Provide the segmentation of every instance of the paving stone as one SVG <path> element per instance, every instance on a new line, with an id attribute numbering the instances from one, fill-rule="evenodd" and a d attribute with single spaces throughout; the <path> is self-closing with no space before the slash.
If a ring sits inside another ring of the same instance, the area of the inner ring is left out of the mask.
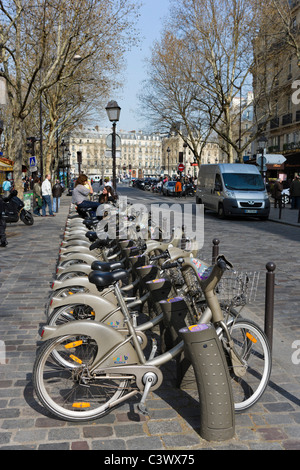
<path id="1" fill-rule="evenodd" d="M 84 427 L 83 430 L 83 436 L 86 438 L 108 437 L 113 435 L 113 428 L 110 426 L 99 426 L 95 425 L 95 426 Z"/>
<path id="2" fill-rule="evenodd" d="M 122 404 L 103 417 L 88 423 L 77 424 L 52 418 L 36 399 L 32 386 L 32 369 L 37 346 L 41 342 L 37 331 L 45 321 L 45 307 L 55 272 L 58 253 L 71 199 L 63 195 L 61 209 L 57 217 L 35 221 L 32 227 L 16 224 L 9 226 L 7 230 L 9 245 L 1 253 L 0 290 L 0 339 L 6 346 L 6 364 L 0 364 L 0 448 L 14 450 L 94 450 L 117 451 L 185 449 L 267 450 L 300 449 L 299 423 L 300 369 L 292 363 L 292 342 L 299 338 L 300 322 L 298 313 L 299 297 L 299 260 L 295 254 L 299 252 L 299 227 L 295 227 L 267 222 L 263 224 L 250 220 L 235 220 L 221 221 L 208 212 L 202 253 L 210 260 L 213 238 L 220 238 L 220 250 L 237 267 L 259 269 L 262 274 L 255 304 L 248 306 L 244 314 L 264 326 L 264 285 L 265 265 L 267 261 L 275 261 L 276 267 L 274 336 L 273 353 L 273 367 L 270 385 L 260 401 L 248 411 L 236 416 L 236 435 L 231 441 L 207 443 L 199 434 L 199 424 L 200 416 L 197 390 L 191 391 L 179 390 L 176 386 L 176 365 L 174 360 L 161 368 L 164 375 L 164 381 L 159 389 L 150 393 L 147 401 L 150 417 L 143 416 L 137 410 L 138 397 Z M 132 189 L 127 189 L 139 202 L 159 200 L 156 196 Z M 284 260 L 289 260 L 288 269 Z M 36 257 L 32 263 L 32 252 Z"/>
<path id="3" fill-rule="evenodd" d="M 163 443 L 160 438 L 151 436 L 146 436 L 144 437 L 137 437 L 130 439 L 129 438 L 126 442 L 126 446 L 127 450 L 151 450 L 165 450 Z"/>
<path id="4" fill-rule="evenodd" d="M 104 440 L 100 441 L 96 440 L 97 441 L 92 441 L 92 450 L 106 450 L 117 451 L 126 450 L 126 445 L 124 440 L 118 439 L 107 439 L 109 440 Z"/>
<path id="5" fill-rule="evenodd" d="M 162 420 L 160 421 L 151 421 L 147 423 L 148 428 L 151 435 L 159 434 L 161 435 L 169 433 L 173 433 L 182 432 L 182 428 L 179 422 L 175 420 Z"/>

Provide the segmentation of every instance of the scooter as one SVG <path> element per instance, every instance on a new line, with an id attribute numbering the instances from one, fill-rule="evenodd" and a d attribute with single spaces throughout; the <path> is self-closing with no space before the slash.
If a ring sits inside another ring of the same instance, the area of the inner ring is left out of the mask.
<path id="1" fill-rule="evenodd" d="M 31 213 L 24 208 L 24 204 L 21 199 L 17 197 L 18 192 L 14 189 L 9 196 L 2 199 L 4 200 L 5 206 L 3 218 L 7 223 L 15 223 L 19 221 L 19 219 L 26 225 L 33 225 L 34 219 Z"/>

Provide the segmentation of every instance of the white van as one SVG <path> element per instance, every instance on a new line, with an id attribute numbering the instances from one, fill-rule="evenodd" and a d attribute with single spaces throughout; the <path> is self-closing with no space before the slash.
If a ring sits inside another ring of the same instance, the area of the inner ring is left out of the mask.
<path id="1" fill-rule="evenodd" d="M 200 166 L 197 184 L 196 195 L 196 203 L 200 204 L 204 204 L 204 209 L 212 210 L 218 214 L 220 218 L 228 216 L 251 216 L 258 217 L 262 219 L 268 219 L 270 208 L 270 202 L 263 179 L 258 169 L 255 165 L 245 164 L 204 164 Z"/>

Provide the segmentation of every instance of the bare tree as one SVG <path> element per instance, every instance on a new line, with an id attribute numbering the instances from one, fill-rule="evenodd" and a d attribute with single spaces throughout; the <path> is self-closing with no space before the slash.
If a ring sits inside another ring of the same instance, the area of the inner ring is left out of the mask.
<path id="1" fill-rule="evenodd" d="M 156 131 L 168 134 L 174 131 L 180 136 L 194 154 L 195 158 L 199 160 L 206 141 L 212 130 L 206 126 L 206 115 L 200 104 L 200 93 L 205 94 L 192 80 L 187 80 L 193 66 L 193 58 L 186 53 L 186 43 L 167 30 L 163 36 L 160 42 L 155 43 L 152 49 L 152 54 L 148 64 L 148 78 L 139 97 L 141 105 L 141 113 L 147 117 Z"/>
<path id="2" fill-rule="evenodd" d="M 173 33 L 164 32 L 161 42 L 153 48 L 148 91 L 144 95 L 144 103 L 148 104 L 147 111 L 155 122 L 155 111 L 166 123 L 174 116 L 186 126 L 191 120 L 195 125 L 191 130 L 190 135 L 197 135 L 199 140 L 212 132 L 220 137 L 218 141 L 223 151 L 227 154 L 229 162 L 233 162 L 235 152 L 241 162 L 244 151 L 249 145 L 257 137 L 272 118 L 274 111 L 271 99 L 273 70 L 266 71 L 266 58 L 262 53 L 259 58 L 254 54 L 253 47 L 258 31 L 258 20 L 257 15 L 260 11 L 255 1 L 243 0 L 173 0 L 170 17 L 165 24 L 165 30 Z M 235 130 L 243 112 L 249 105 L 246 100 L 241 100 L 242 92 L 246 95 L 252 88 L 252 77 L 256 74 L 256 91 L 253 103 L 255 120 L 251 129 L 247 129 L 247 142 L 241 143 L 244 130 L 240 127 L 241 131 L 237 136 Z M 235 99 L 240 99 L 241 103 L 240 112 L 237 113 L 233 106 Z M 256 111 L 259 102 L 264 104 L 259 108 L 264 110 L 263 115 L 258 115 Z M 177 96 L 184 97 L 181 102 Z"/>
<path id="3" fill-rule="evenodd" d="M 77 81 L 82 82 L 82 91 L 87 76 L 91 77 L 92 69 L 100 87 L 111 72 L 119 73 L 124 51 L 136 40 L 131 34 L 138 6 L 130 0 L 8 0 L 0 0 L 0 9 L 2 17 L 0 27 L 0 60 L 2 64 L 0 75 L 6 79 L 13 122 L 14 150 L 14 174 L 17 190 L 22 191 L 21 181 L 22 169 L 22 153 L 24 137 L 24 121 L 39 106 L 42 95 L 45 104 L 47 92 L 49 104 L 51 100 L 52 115 L 49 119 L 53 128 L 53 122 L 58 123 L 57 117 L 62 97 L 66 88 L 73 87 Z M 54 112 L 54 99 L 50 100 L 50 89 L 54 96 L 57 91 L 56 107 Z M 106 82 L 98 96 L 109 88 Z M 50 167 L 50 159 L 46 158 L 46 168 Z M 80 60 L 74 61 L 77 56 Z"/>

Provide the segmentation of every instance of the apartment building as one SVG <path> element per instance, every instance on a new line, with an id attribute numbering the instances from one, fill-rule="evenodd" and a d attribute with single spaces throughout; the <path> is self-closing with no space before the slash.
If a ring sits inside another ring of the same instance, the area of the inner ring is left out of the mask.
<path id="1" fill-rule="evenodd" d="M 161 174 L 162 158 L 162 148 L 161 144 L 162 140 L 160 135 L 147 133 L 140 131 L 129 131 L 117 130 L 116 149 L 116 173 L 117 177 L 122 177 L 129 176 L 142 178 L 146 176 L 155 175 L 159 176 Z M 99 126 L 89 127 L 85 127 L 81 125 L 64 138 L 65 143 L 69 149 L 69 155 L 70 177 L 78 175 L 77 152 L 81 152 L 82 157 L 81 166 L 81 171 L 89 175 L 99 175 L 103 178 L 107 177 L 112 178 L 112 173 L 111 136 L 112 130 L 109 128 L 100 128 Z"/>
<path id="2" fill-rule="evenodd" d="M 264 65 L 266 77 L 266 89 L 269 90 L 268 102 L 263 100 L 257 105 L 256 116 L 263 116 L 266 107 L 273 112 L 268 120 L 261 119 L 258 126 L 262 128 L 267 141 L 267 154 L 282 154 L 287 160 L 282 164 L 268 165 L 268 174 L 273 177 L 280 176 L 290 181 L 296 174 L 300 174 L 300 64 L 295 49 L 287 44 L 287 30 L 280 33 L 274 34 L 261 32 L 265 42 L 267 36 L 268 42 L 264 47 L 265 59 Z M 299 0 L 293 0 L 290 4 L 290 32 L 299 43 L 300 37 L 300 4 Z M 261 37 L 254 52 L 257 57 L 262 53 L 263 42 Z M 254 94 L 258 94 L 257 86 L 262 80 L 254 76 Z"/>
<path id="3" fill-rule="evenodd" d="M 195 159 L 193 153 L 184 142 L 182 138 L 177 134 L 176 133 L 162 139 L 162 165 L 164 174 L 167 174 L 173 176 L 177 175 L 179 163 L 183 163 L 185 168 L 183 173 L 184 175 L 196 177 L 198 173 L 198 164 Z M 203 149 L 201 159 L 201 164 L 219 163 L 223 162 L 223 156 L 221 155 L 218 143 L 211 141 L 212 142 L 207 142 Z"/>

